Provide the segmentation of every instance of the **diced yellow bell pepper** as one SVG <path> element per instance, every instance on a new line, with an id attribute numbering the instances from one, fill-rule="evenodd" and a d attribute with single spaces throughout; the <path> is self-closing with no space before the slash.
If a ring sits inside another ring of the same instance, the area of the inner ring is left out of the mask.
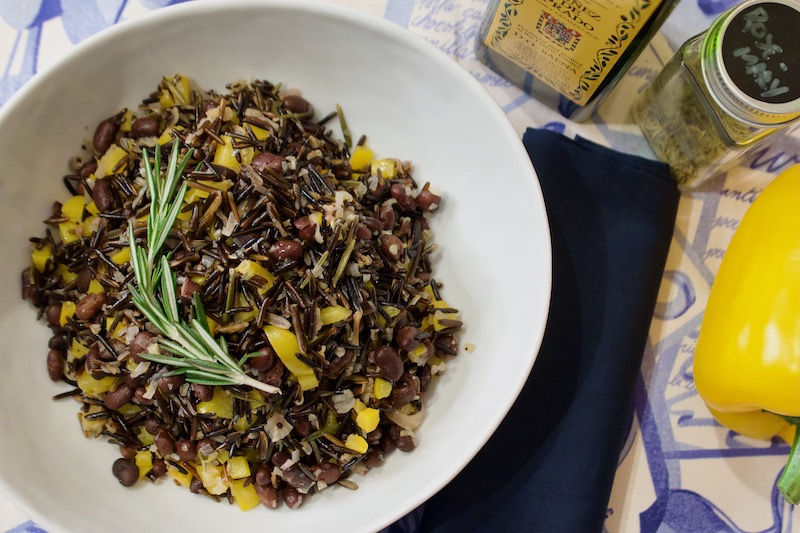
<path id="1" fill-rule="evenodd" d="M 143 479 L 150 471 L 153 467 L 153 461 L 152 452 L 145 450 L 140 450 L 142 451 L 137 451 L 134 460 L 136 465 L 139 469 L 139 480 Z"/>
<path id="2" fill-rule="evenodd" d="M 96 216 L 99 215 L 99 210 L 96 205 L 94 201 L 93 200 L 86 204 L 86 210 L 91 213 L 91 214 Z"/>
<path id="3" fill-rule="evenodd" d="M 157 145 L 163 145 L 168 143 L 173 140 L 172 131 L 173 127 L 167 127 L 162 133 L 157 140 Z"/>
<path id="4" fill-rule="evenodd" d="M 70 271 L 65 265 L 61 264 L 55 269 L 55 274 L 60 277 L 64 285 L 66 285 L 77 279 L 77 273 Z"/>
<path id="5" fill-rule="evenodd" d="M 63 222 L 58 224 L 59 230 L 59 234 L 61 241 L 65 244 L 69 244 L 73 242 L 77 241 L 81 238 L 75 233 L 75 231 L 79 224 L 74 222 L 69 221 L 67 222 Z"/>
<path id="6" fill-rule="evenodd" d="M 167 474 L 171 477 L 181 485 L 187 488 L 191 485 L 192 478 L 192 474 L 182 472 L 173 466 L 168 462 L 166 462 Z"/>
<path id="7" fill-rule="evenodd" d="M 371 166 L 371 175 L 379 176 L 385 179 L 393 179 L 396 175 L 396 161 L 392 159 L 381 159 L 372 161 Z"/>
<path id="8" fill-rule="evenodd" d="M 392 383 L 382 378 L 379 377 L 375 379 L 373 386 L 373 396 L 377 399 L 382 399 L 387 397 L 391 394 L 392 388 Z"/>
<path id="9" fill-rule="evenodd" d="M 135 404 L 131 403 L 126 403 L 116 410 L 124 416 L 130 416 L 138 413 L 142 411 L 141 407 Z"/>
<path id="10" fill-rule="evenodd" d="M 240 432 L 244 432 L 248 430 L 252 424 L 252 423 L 248 421 L 246 417 L 240 417 L 235 420 L 233 425 L 235 430 Z"/>
<path id="11" fill-rule="evenodd" d="M 436 331 L 439 331 L 446 328 L 446 326 L 442 325 L 440 321 L 443 319 L 457 319 L 457 313 L 449 313 L 438 311 L 438 309 L 450 308 L 447 302 L 443 300 L 438 300 L 433 302 L 433 306 L 436 310 L 433 315 L 433 326 Z"/>
<path id="12" fill-rule="evenodd" d="M 363 170 L 369 166 L 373 157 L 373 152 L 367 145 L 361 145 L 353 148 L 350 159 L 350 164 L 352 169 L 358 171 Z"/>
<path id="13" fill-rule="evenodd" d="M 100 282 L 95 279 L 92 279 L 88 288 L 88 293 L 93 294 L 100 294 L 105 292 L 104 288 Z"/>
<path id="14" fill-rule="evenodd" d="M 218 144 L 214 156 L 213 163 L 230 169 L 239 174 L 241 166 L 235 155 L 235 150 L 233 146 L 233 141 L 231 135 L 222 135 L 223 144 Z M 249 164 L 252 160 L 255 154 L 253 147 L 248 147 L 237 150 L 241 159 L 242 164 Z"/>
<path id="15" fill-rule="evenodd" d="M 115 264 L 120 265 L 127 263 L 129 263 L 131 258 L 130 253 L 130 247 L 126 247 L 121 249 L 110 257 L 110 258 Z"/>
<path id="16" fill-rule="evenodd" d="M 51 248 L 49 244 L 46 244 L 40 248 L 33 247 L 31 253 L 32 259 L 32 263 L 35 269 L 41 272 L 45 270 L 48 261 L 53 257 Z"/>
<path id="17" fill-rule="evenodd" d="M 94 233 L 94 221 L 98 218 L 94 216 L 90 216 L 83 220 L 80 224 L 81 229 L 84 237 L 88 237 Z"/>
<path id="18" fill-rule="evenodd" d="M 273 325 L 268 325 L 263 327 L 271 346 L 275 351 L 279 358 L 290 372 L 296 377 L 302 390 L 309 390 L 317 387 L 319 383 L 317 378 L 312 368 L 297 358 L 296 354 L 301 352 L 296 335 L 291 331 L 283 329 Z"/>
<path id="19" fill-rule="evenodd" d="M 163 108 L 167 108 L 176 105 L 183 105 L 191 103 L 191 91 L 189 79 L 181 75 L 177 75 L 169 79 L 164 79 L 162 83 L 162 88 L 159 95 L 159 100 Z"/>
<path id="20" fill-rule="evenodd" d="M 121 122 L 119 128 L 120 131 L 125 132 L 130 132 L 131 130 L 133 118 L 133 114 L 130 110 L 126 110 L 124 114 Z"/>
<path id="21" fill-rule="evenodd" d="M 422 359 L 422 357 L 426 354 L 428 350 L 426 346 L 421 342 L 417 347 L 413 349 L 408 352 L 408 359 L 415 363 L 419 363 Z"/>
<path id="22" fill-rule="evenodd" d="M 69 318 L 72 318 L 75 314 L 77 306 L 75 302 L 69 301 L 63 301 L 60 314 L 59 322 L 62 327 L 66 325 Z"/>
<path id="23" fill-rule="evenodd" d="M 399 308 L 392 306 L 383 306 L 382 309 L 390 318 L 393 318 L 400 314 L 401 310 Z M 376 319 L 377 323 L 382 327 L 386 327 L 387 323 L 382 313 L 378 313 Z"/>
<path id="24" fill-rule="evenodd" d="M 344 443 L 346 448 L 355 452 L 359 454 L 363 454 L 367 452 L 368 448 L 368 444 L 366 440 L 359 435 L 355 434 L 350 434 L 347 438 Z"/>
<path id="25" fill-rule="evenodd" d="M 184 201 L 186 204 L 190 204 L 199 200 L 208 198 L 210 194 L 209 191 L 197 188 L 190 188 L 184 197 Z M 234 183 L 230 180 L 215 181 L 209 180 L 198 180 L 196 183 L 225 192 L 231 188 Z"/>
<path id="26" fill-rule="evenodd" d="M 75 338 L 73 338 L 71 345 L 68 351 L 68 357 L 72 356 L 75 360 L 85 356 L 89 352 L 89 348 L 84 345 Z"/>
<path id="27" fill-rule="evenodd" d="M 115 173 L 120 173 L 126 169 L 127 163 L 120 165 L 120 162 L 129 154 L 124 149 L 114 143 L 100 158 L 95 174 L 98 179 Z"/>
<path id="28" fill-rule="evenodd" d="M 265 280 L 265 284 L 259 288 L 259 292 L 263 294 L 271 288 L 275 280 L 275 276 L 265 268 L 259 264 L 251 260 L 245 259 L 234 269 L 244 280 L 250 280 L 256 277 Z"/>
<path id="29" fill-rule="evenodd" d="M 231 458 L 227 462 L 227 471 L 229 476 L 233 479 L 242 479 L 250 476 L 251 472 L 249 464 L 246 458 L 242 456 L 236 456 Z"/>
<path id="30" fill-rule="evenodd" d="M 380 421 L 380 414 L 379 410 L 372 408 L 366 407 L 356 414 L 356 424 L 363 430 L 368 433 L 375 430 L 377 428 Z"/>
<path id="31" fill-rule="evenodd" d="M 334 305 L 320 309 L 320 320 L 323 325 L 327 325 L 340 322 L 348 318 L 352 315 L 352 311 L 342 306 Z"/>
<path id="32" fill-rule="evenodd" d="M 225 493 L 228 489 L 228 488 L 223 477 L 223 466 L 204 462 L 201 466 L 196 469 L 198 476 L 203 484 L 204 488 L 211 494 L 218 495 Z"/>
<path id="33" fill-rule="evenodd" d="M 88 396 L 97 399 L 102 395 L 112 389 L 116 381 L 116 378 L 112 376 L 107 376 L 100 379 L 93 378 L 89 372 L 84 369 L 77 377 L 77 386 Z"/>
<path id="34" fill-rule="evenodd" d="M 126 327 L 127 322 L 124 318 L 118 322 L 112 331 L 110 331 L 115 319 L 114 317 L 108 317 L 106 320 L 106 326 L 107 330 L 111 337 L 121 339 L 121 335 Z"/>
<path id="35" fill-rule="evenodd" d="M 222 418 L 229 419 L 233 418 L 233 397 L 226 391 L 219 387 L 214 387 L 214 392 L 211 400 L 199 402 L 196 407 L 197 412 L 201 414 L 207 414 L 214 413 L 217 417 Z"/>
<path id="36" fill-rule="evenodd" d="M 252 131 L 257 140 L 262 141 L 267 139 L 270 135 L 269 131 L 254 125 L 250 124 L 249 127 Z"/>
<path id="37" fill-rule="evenodd" d="M 137 431 L 137 439 L 145 446 L 149 446 L 155 443 L 155 437 L 148 432 L 142 425 Z"/>
<path id="38" fill-rule="evenodd" d="M 245 481 L 240 479 L 234 479 L 231 483 L 231 491 L 235 501 L 242 511 L 248 511 L 258 506 L 260 502 L 260 499 L 252 483 L 245 486 Z"/>
<path id="39" fill-rule="evenodd" d="M 85 201 L 84 196 L 80 195 L 72 197 L 62 204 L 61 212 L 62 216 L 67 217 L 72 222 L 80 222 L 82 219 L 85 206 Z"/>

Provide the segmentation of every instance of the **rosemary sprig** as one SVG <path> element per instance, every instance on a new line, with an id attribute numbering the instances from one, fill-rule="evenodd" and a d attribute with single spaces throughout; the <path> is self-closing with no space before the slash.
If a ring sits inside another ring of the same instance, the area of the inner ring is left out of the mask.
<path id="1" fill-rule="evenodd" d="M 154 166 L 150 161 L 147 151 L 143 151 L 144 170 L 151 201 L 150 213 L 147 224 L 146 251 L 137 245 L 134 234 L 135 220 L 129 222 L 129 243 L 135 279 L 128 287 L 132 301 L 164 338 L 158 340 L 159 345 L 172 355 L 143 353 L 139 355 L 145 359 L 174 367 L 168 375 L 184 375 L 187 381 L 199 384 L 224 386 L 245 385 L 270 393 L 279 394 L 280 389 L 251 378 L 229 353 L 223 336 L 217 342 L 210 332 L 202 303 L 198 294 L 194 296 L 193 315 L 187 324 L 179 314 L 176 291 L 177 281 L 169 263 L 168 254 L 164 254 L 162 249 L 180 211 L 187 188 L 185 181 L 176 192 L 178 182 L 192 154 L 191 148 L 179 163 L 179 143 L 175 140 L 166 171 L 162 179 L 160 150 L 155 149 Z"/>

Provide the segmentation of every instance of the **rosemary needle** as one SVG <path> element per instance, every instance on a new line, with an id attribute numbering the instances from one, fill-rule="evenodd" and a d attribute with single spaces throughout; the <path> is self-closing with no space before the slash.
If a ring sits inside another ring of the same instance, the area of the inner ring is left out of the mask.
<path id="1" fill-rule="evenodd" d="M 201 300 L 195 293 L 193 315 L 187 323 L 180 315 L 176 295 L 177 279 L 170 266 L 168 256 L 162 249 L 180 211 L 187 188 L 185 181 L 178 187 L 182 174 L 192 155 L 191 148 L 179 163 L 179 142 L 175 140 L 165 173 L 161 176 L 161 161 L 160 150 L 156 149 L 152 166 L 146 149 L 143 153 L 144 170 L 151 201 L 150 214 L 147 221 L 146 250 L 137 245 L 134 234 L 135 220 L 129 221 L 129 244 L 135 280 L 128 286 L 132 301 L 164 338 L 159 340 L 159 346 L 172 355 L 141 353 L 141 358 L 174 367 L 169 375 L 184 375 L 187 381 L 198 384 L 224 386 L 245 385 L 270 393 L 279 394 L 280 389 L 257 380 L 247 375 L 238 362 L 229 353 L 223 336 L 217 342 L 210 332 Z"/>

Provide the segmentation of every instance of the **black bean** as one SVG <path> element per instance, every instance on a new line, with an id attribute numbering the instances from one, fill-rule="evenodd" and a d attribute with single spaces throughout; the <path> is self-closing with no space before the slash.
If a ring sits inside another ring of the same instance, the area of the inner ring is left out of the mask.
<path id="1" fill-rule="evenodd" d="M 154 341 L 155 335 L 148 331 L 139 331 L 134 338 L 130 345 L 129 352 L 130 356 L 137 363 L 145 360 L 138 356 L 142 353 L 146 353 L 149 347 Z"/>
<path id="2" fill-rule="evenodd" d="M 177 393 L 179 388 L 185 382 L 185 378 L 181 375 L 175 375 L 173 376 L 163 377 L 159 380 L 158 384 L 158 388 L 161 392 L 166 394 L 173 393 Z"/>
<path id="3" fill-rule="evenodd" d="M 93 278 L 93 273 L 89 268 L 85 268 L 78 272 L 76 280 L 76 286 L 79 291 L 84 293 L 88 292 L 89 287 L 91 282 Z"/>
<path id="4" fill-rule="evenodd" d="M 416 337 L 420 332 L 420 331 L 416 326 L 405 326 L 395 333 L 395 341 L 400 348 L 408 351 L 413 350 L 419 346 L 420 342 Z"/>
<path id="5" fill-rule="evenodd" d="M 178 455 L 183 461 L 190 461 L 194 460 L 197 454 L 197 450 L 195 442 L 189 439 L 181 439 L 176 442 L 175 448 Z"/>
<path id="6" fill-rule="evenodd" d="M 88 320 L 95 316 L 99 312 L 106 301 L 106 297 L 104 292 L 99 293 L 89 293 L 83 296 L 78 302 L 76 306 L 75 316 L 81 320 Z"/>
<path id="7" fill-rule="evenodd" d="M 255 477 L 255 481 L 256 485 L 266 486 L 271 484 L 271 476 L 272 470 L 265 465 L 259 465 L 256 470 Z"/>
<path id="8" fill-rule="evenodd" d="M 395 261 L 399 260 L 403 253 L 403 243 L 398 237 L 392 234 L 381 234 L 380 237 L 381 250 L 391 259 Z"/>
<path id="9" fill-rule="evenodd" d="M 79 170 L 77 171 L 77 175 L 84 178 L 89 176 L 96 172 L 98 164 L 95 159 L 91 159 L 81 166 Z"/>
<path id="10" fill-rule="evenodd" d="M 283 476 L 289 485 L 295 488 L 303 490 L 310 488 L 314 483 L 312 479 L 310 478 L 295 464 L 283 471 Z"/>
<path id="11" fill-rule="evenodd" d="M 405 187 L 399 183 L 393 183 L 390 189 L 391 196 L 395 199 L 402 209 L 409 211 L 414 211 L 416 207 L 416 203 L 413 197 L 407 194 Z"/>
<path id="12" fill-rule="evenodd" d="M 213 398 L 214 392 L 213 386 L 201 384 L 193 383 L 192 385 L 192 389 L 197 400 L 200 401 L 209 401 Z"/>
<path id="13" fill-rule="evenodd" d="M 310 103 L 299 95 L 290 94 L 283 99 L 284 105 L 289 112 L 296 113 L 305 113 L 310 111 L 311 107 Z"/>
<path id="14" fill-rule="evenodd" d="M 121 455 L 124 459 L 133 460 L 137 452 L 138 451 L 136 447 L 129 445 L 124 445 L 119 447 Z"/>
<path id="15" fill-rule="evenodd" d="M 146 117 L 141 117 L 134 119 L 131 125 L 130 136 L 134 138 L 153 136 L 159 135 L 159 120 L 155 117 L 148 116 Z"/>
<path id="16" fill-rule="evenodd" d="M 316 476 L 317 480 L 321 481 L 328 485 L 331 485 L 337 482 L 340 477 L 341 472 L 338 466 L 332 463 L 317 463 L 311 467 L 311 472 Z"/>
<path id="17" fill-rule="evenodd" d="M 371 469 L 380 466 L 383 462 L 384 459 L 383 454 L 380 450 L 376 449 L 372 449 L 367 453 L 362 461 L 364 465 Z"/>
<path id="18" fill-rule="evenodd" d="M 115 389 L 107 393 L 104 399 L 105 406 L 110 409 L 118 409 L 129 402 L 130 402 L 134 395 L 134 389 L 124 383 Z"/>
<path id="19" fill-rule="evenodd" d="M 166 428 L 162 428 L 157 434 L 155 438 L 155 443 L 158 450 L 162 456 L 165 456 L 175 452 L 175 441 L 172 435 Z"/>
<path id="20" fill-rule="evenodd" d="M 282 451 L 277 451 L 272 455 L 271 460 L 272 464 L 280 468 L 284 463 L 290 459 L 290 456 L 286 452 Z"/>
<path id="21" fill-rule="evenodd" d="M 384 345 L 377 348 L 374 354 L 374 359 L 379 368 L 380 376 L 389 381 L 394 382 L 402 377 L 404 368 L 402 359 L 394 348 L 388 345 Z"/>
<path id="22" fill-rule="evenodd" d="M 199 284 L 188 278 L 181 284 L 180 293 L 180 298 L 185 301 L 188 302 L 192 300 L 195 293 L 199 293 L 201 291 L 201 287 Z"/>
<path id="23" fill-rule="evenodd" d="M 134 397 L 140 405 L 152 405 L 156 402 L 151 398 L 149 399 L 144 397 L 144 395 L 147 391 L 146 387 L 140 386 L 135 390 Z"/>
<path id="24" fill-rule="evenodd" d="M 47 360 L 47 368 L 49 377 L 53 381 L 59 381 L 63 378 L 63 374 L 65 366 L 65 358 L 62 351 L 56 349 L 52 349 L 48 351 Z"/>
<path id="25" fill-rule="evenodd" d="M 307 416 L 295 418 L 291 421 L 294 430 L 300 437 L 304 437 L 308 435 L 313 431 L 313 427 Z"/>
<path id="26" fill-rule="evenodd" d="M 392 424 L 389 430 L 389 436 L 399 450 L 407 452 L 413 450 L 414 446 L 413 438 L 409 435 L 404 435 L 402 427 Z"/>
<path id="27" fill-rule="evenodd" d="M 293 224 L 298 231 L 298 237 L 304 242 L 310 242 L 316 236 L 317 225 L 309 216 L 304 216 L 295 220 Z"/>
<path id="28" fill-rule="evenodd" d="M 431 369 L 429 365 L 423 365 L 417 369 L 417 374 L 420 385 L 420 392 L 422 393 L 426 392 L 429 387 L 432 377 Z"/>
<path id="29" fill-rule="evenodd" d="M 284 158 L 280 155 L 269 152 L 260 152 L 252 159 L 251 164 L 253 168 L 260 172 L 262 172 L 268 167 L 280 173 L 283 173 L 283 166 Z"/>
<path id="30" fill-rule="evenodd" d="M 67 343 L 66 339 L 63 335 L 59 334 L 55 334 L 51 338 L 48 343 L 48 348 L 53 349 L 59 350 L 65 352 L 67 349 Z"/>
<path id="31" fill-rule="evenodd" d="M 110 180 L 105 178 L 96 180 L 92 193 L 92 198 L 99 212 L 106 213 L 113 210 L 115 200 L 113 187 Z"/>
<path id="32" fill-rule="evenodd" d="M 148 433 L 154 436 L 158 434 L 161 429 L 163 429 L 163 425 L 161 421 L 157 418 L 152 416 L 145 419 L 143 426 Z"/>
<path id="33" fill-rule="evenodd" d="M 260 355 L 249 359 L 250 365 L 254 368 L 261 371 L 268 371 L 274 364 L 276 356 L 277 357 L 274 351 L 271 347 L 262 347 L 259 351 Z"/>
<path id="34" fill-rule="evenodd" d="M 396 215 L 395 211 L 393 207 L 389 205 L 382 205 L 379 209 L 378 217 L 381 222 L 383 226 L 383 230 L 390 231 L 395 227 L 396 221 Z"/>
<path id="35" fill-rule="evenodd" d="M 270 247 L 269 252 L 271 257 L 278 261 L 289 259 L 290 260 L 295 260 L 302 256 L 303 252 L 303 246 L 299 243 L 290 239 L 282 239 L 277 241 Z"/>
<path id="36" fill-rule="evenodd" d="M 85 369 L 96 379 L 100 379 L 106 376 L 106 373 L 101 368 L 104 362 L 99 353 L 99 350 L 96 344 L 90 348 L 85 357 Z"/>
<path id="37" fill-rule="evenodd" d="M 353 350 L 346 350 L 344 354 L 340 357 L 335 356 L 330 362 L 326 369 L 326 373 L 336 376 L 340 374 L 347 366 L 351 364 L 354 358 L 354 354 Z"/>
<path id="38" fill-rule="evenodd" d="M 381 232 L 384 228 L 382 221 L 373 217 L 364 217 L 362 222 L 370 230 L 373 235 L 376 235 Z M 392 209 L 392 213 L 394 212 Z"/>
<path id="39" fill-rule="evenodd" d="M 356 237 L 357 239 L 366 241 L 372 239 L 373 233 L 367 225 L 363 223 L 358 223 L 356 230 Z"/>
<path id="40" fill-rule="evenodd" d="M 255 489 L 261 503 L 266 507 L 272 509 L 276 509 L 280 501 L 278 491 L 274 487 L 267 485 L 262 485 L 256 484 Z"/>
<path id="41" fill-rule="evenodd" d="M 292 487 L 285 487 L 281 492 L 282 497 L 284 502 L 288 507 L 292 509 L 296 509 L 300 507 L 304 500 L 305 496 L 296 489 Z"/>
<path id="42" fill-rule="evenodd" d="M 128 487 L 132 486 L 137 482 L 139 475 L 139 469 L 135 463 L 131 460 L 123 458 L 119 458 L 112 464 L 112 473 L 119 481 L 123 486 Z"/>
<path id="43" fill-rule="evenodd" d="M 60 327 L 60 320 L 62 305 L 61 303 L 55 303 L 47 306 L 45 313 L 48 325 L 55 327 Z"/>
<path id="44" fill-rule="evenodd" d="M 424 188 L 417 196 L 415 200 L 418 207 L 423 211 L 432 211 L 438 208 L 441 202 L 441 197 L 431 192 L 428 188 Z"/>
<path id="45" fill-rule="evenodd" d="M 93 145 L 96 151 L 101 154 L 105 153 L 113 143 L 119 127 L 114 118 L 108 118 L 108 119 L 101 121 L 96 128 L 93 138 Z"/>
<path id="46" fill-rule="evenodd" d="M 153 461 L 153 465 L 151 470 L 152 474 L 156 477 L 162 477 L 167 473 L 167 469 L 165 461 L 161 458 L 157 458 Z"/>
<path id="47" fill-rule="evenodd" d="M 411 402 L 418 395 L 418 384 L 413 375 L 406 372 L 402 376 L 393 386 L 388 400 L 391 406 L 397 409 Z"/>

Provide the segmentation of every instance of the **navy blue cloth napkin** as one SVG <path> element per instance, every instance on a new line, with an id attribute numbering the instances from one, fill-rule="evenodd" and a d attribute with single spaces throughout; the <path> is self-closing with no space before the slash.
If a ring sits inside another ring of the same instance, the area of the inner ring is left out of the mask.
<path id="1" fill-rule="evenodd" d="M 553 131 L 528 129 L 523 139 L 540 180 L 550 224 L 553 253 L 553 285 L 550 312 L 542 346 L 531 375 L 518 400 L 493 437 L 459 476 L 413 515 L 421 518 L 418 531 L 440 533 L 477 531 L 581 533 L 601 532 L 621 448 L 630 428 L 633 392 L 673 231 L 680 193 L 665 164 L 613 151 L 583 139 L 571 140 Z"/>

